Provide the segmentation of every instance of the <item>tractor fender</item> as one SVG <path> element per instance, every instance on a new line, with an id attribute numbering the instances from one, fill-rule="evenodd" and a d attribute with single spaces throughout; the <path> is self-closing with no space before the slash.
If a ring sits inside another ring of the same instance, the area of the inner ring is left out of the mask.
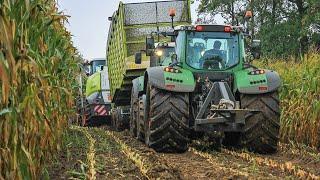
<path id="1" fill-rule="evenodd" d="M 247 86 L 238 86 L 238 91 L 243 94 L 260 94 L 272 92 L 276 91 L 281 85 L 281 80 L 279 75 L 277 72 L 269 70 L 265 70 L 265 74 L 263 78 L 267 82 L 265 82 L 262 84 L 255 84 Z M 249 77 L 248 79 L 250 79 Z"/>
<path id="2" fill-rule="evenodd" d="M 277 90 L 281 85 L 281 81 L 280 77 L 278 73 L 274 71 L 267 71 L 266 75 L 267 79 L 268 87 L 269 91 L 267 92 L 272 92 Z"/>
<path id="3" fill-rule="evenodd" d="M 144 83 L 144 78 L 145 77 L 141 76 L 137 78 L 136 78 L 133 80 L 132 81 L 133 87 L 132 85 L 133 97 L 138 98 L 139 94 L 139 93 L 143 91 Z"/>
<path id="4" fill-rule="evenodd" d="M 194 77 L 191 71 L 183 69 L 179 69 L 180 72 L 178 73 L 165 72 L 164 70 L 165 66 L 161 66 L 157 67 L 150 67 L 146 70 L 145 75 L 145 79 L 144 90 L 146 87 L 146 82 L 147 82 L 151 85 L 160 89 L 177 92 L 193 92 L 195 88 L 195 82 Z"/>
<path id="5" fill-rule="evenodd" d="M 137 77 L 136 79 L 132 80 L 132 91 L 133 95 L 131 95 L 135 98 L 138 98 L 138 91 L 139 81 Z"/>

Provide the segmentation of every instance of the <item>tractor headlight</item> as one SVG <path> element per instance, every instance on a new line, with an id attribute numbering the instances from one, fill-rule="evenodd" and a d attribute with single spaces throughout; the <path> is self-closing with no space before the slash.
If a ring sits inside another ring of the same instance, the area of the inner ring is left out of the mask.
<path id="1" fill-rule="evenodd" d="M 163 51 L 162 50 L 158 50 L 154 53 L 157 54 L 155 55 L 159 57 L 163 55 Z"/>
<path id="2" fill-rule="evenodd" d="M 248 73 L 250 75 L 258 75 L 266 73 L 265 72 L 265 70 L 261 70 L 257 69 L 255 70 L 254 70 Z"/>
<path id="3" fill-rule="evenodd" d="M 172 67 L 165 67 L 164 70 L 165 72 L 176 73 L 183 73 L 181 71 Z"/>

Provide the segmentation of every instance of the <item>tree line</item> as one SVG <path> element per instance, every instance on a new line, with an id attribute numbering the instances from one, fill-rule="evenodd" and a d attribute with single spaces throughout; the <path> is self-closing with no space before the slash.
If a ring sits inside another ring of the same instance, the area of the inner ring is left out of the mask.
<path id="1" fill-rule="evenodd" d="M 314 48 L 318 50 L 320 49 L 320 0 L 195 0 L 200 2 L 198 9 L 198 21 L 201 23 L 215 23 L 215 16 L 220 15 L 225 21 L 225 23 L 233 25 L 242 25 L 244 22 L 244 16 L 247 10 L 252 11 L 253 15 L 249 22 L 249 29 L 253 39 L 261 39 L 262 49 L 262 54 L 267 57 L 282 58 L 293 57 L 299 57 Z"/>

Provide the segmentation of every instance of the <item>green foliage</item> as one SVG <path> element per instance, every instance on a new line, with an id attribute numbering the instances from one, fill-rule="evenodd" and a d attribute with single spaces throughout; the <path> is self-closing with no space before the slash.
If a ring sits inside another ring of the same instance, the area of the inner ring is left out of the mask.
<path id="1" fill-rule="evenodd" d="M 216 1 L 208 0 L 200 0 L 200 4 L 198 8 L 199 15 L 203 14 L 208 15 L 214 16 L 219 14 L 220 15 L 226 20 L 226 23 L 230 23 L 231 24 L 236 25 L 239 20 L 239 14 L 243 14 L 243 13 L 245 6 L 246 1 L 244 0 L 214 0 Z M 205 22 L 209 22 L 203 19 L 200 21 Z M 214 21 L 210 20 L 212 21 L 211 23 Z"/>
<path id="2" fill-rule="evenodd" d="M 0 96 L 0 179 L 37 179 L 41 173 L 44 162 L 60 147 L 60 138 L 63 133 L 67 123 L 69 116 L 73 114 L 73 103 L 74 87 L 76 87 L 75 75 L 78 63 L 78 57 L 75 49 L 71 43 L 71 37 L 64 27 L 66 17 L 57 12 L 56 4 L 54 0 L 0 0 L 0 83 L 1 87 Z"/>
<path id="3" fill-rule="evenodd" d="M 299 37 L 299 33 L 298 29 L 295 24 L 286 22 L 282 22 L 284 23 L 277 24 L 273 26 L 273 30 L 272 30 L 268 27 L 263 26 L 259 32 L 258 36 L 261 37 L 262 45 L 262 51 L 264 56 L 271 57 L 278 57 L 285 58 L 291 56 L 298 56 L 299 43 L 297 37 Z"/>
<path id="4" fill-rule="evenodd" d="M 320 55 L 318 54 L 311 53 L 306 55 L 303 61 L 296 63 L 293 59 L 289 60 L 277 60 L 266 63 L 261 62 L 257 63 L 258 66 L 276 70 L 280 74 L 282 81 L 282 86 L 280 90 L 281 108 L 282 108 L 280 126 L 280 134 L 282 142 L 292 142 L 304 144 L 320 149 L 320 106 L 320 89 L 319 85 L 320 79 Z"/>
<path id="5" fill-rule="evenodd" d="M 254 38 L 261 39 L 263 48 L 262 49 L 263 56 L 272 57 L 287 57 L 291 56 L 298 57 L 306 53 L 311 48 L 315 46 L 320 46 L 320 1 L 316 0 L 272 0 L 268 1 L 262 0 L 247 1 L 241 0 L 219 0 L 215 1 L 207 0 L 200 0 L 200 5 L 198 9 L 200 19 L 201 18 L 207 18 L 207 14 L 214 16 L 220 14 L 230 23 L 235 25 L 235 22 L 243 23 L 244 10 L 252 10 L 254 15 L 249 24 L 250 25 L 249 29 Z M 209 21 L 202 20 L 202 22 L 207 22 Z M 316 33 L 315 29 L 319 29 Z"/>

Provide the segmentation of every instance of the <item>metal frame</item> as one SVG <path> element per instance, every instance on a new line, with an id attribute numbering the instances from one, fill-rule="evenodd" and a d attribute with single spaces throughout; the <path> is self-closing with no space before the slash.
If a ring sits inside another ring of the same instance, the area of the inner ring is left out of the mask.
<path id="1" fill-rule="evenodd" d="M 210 104 L 217 96 L 217 91 L 218 89 L 223 99 L 235 101 L 228 84 L 225 82 L 214 82 L 205 100 L 196 117 L 195 122 L 195 131 L 242 131 L 241 127 L 245 124 L 245 119 L 248 117 L 260 112 L 259 110 L 251 109 L 219 109 L 213 110 L 218 116 L 214 118 L 204 118 L 205 113 L 207 109 Z"/>

